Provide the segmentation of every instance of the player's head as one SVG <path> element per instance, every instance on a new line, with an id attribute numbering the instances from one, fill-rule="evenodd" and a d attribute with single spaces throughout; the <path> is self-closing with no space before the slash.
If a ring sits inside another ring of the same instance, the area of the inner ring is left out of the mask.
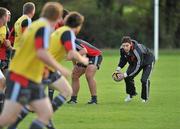
<path id="1" fill-rule="evenodd" d="M 6 24 L 7 22 L 8 13 L 7 15 L 7 9 L 3 7 L 0 7 L 0 26 L 2 26 Z"/>
<path id="2" fill-rule="evenodd" d="M 65 25 L 70 27 L 71 28 L 75 31 L 75 34 L 78 34 L 80 31 L 84 21 L 84 15 L 83 17 L 80 13 L 76 12 L 71 12 L 65 17 L 64 22 Z"/>
<path id="3" fill-rule="evenodd" d="M 41 13 L 41 17 L 46 18 L 50 23 L 52 27 L 57 23 L 58 19 L 62 17 L 63 11 L 63 7 L 60 3 L 56 2 L 47 2 L 44 6 Z"/>
<path id="4" fill-rule="evenodd" d="M 122 42 L 122 47 L 127 54 L 130 50 L 132 46 L 132 42 L 130 37 L 128 36 L 124 36 L 122 39 L 121 44 Z"/>
<path id="5" fill-rule="evenodd" d="M 23 7 L 23 14 L 25 14 L 29 16 L 31 18 L 34 16 L 35 12 L 35 4 L 32 2 L 28 2 L 24 4 Z"/>

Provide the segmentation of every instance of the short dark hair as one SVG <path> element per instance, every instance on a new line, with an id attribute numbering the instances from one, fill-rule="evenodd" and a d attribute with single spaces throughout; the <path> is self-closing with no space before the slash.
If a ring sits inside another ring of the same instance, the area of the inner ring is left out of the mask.
<path id="1" fill-rule="evenodd" d="M 131 37 L 129 36 L 123 36 L 121 43 L 131 43 Z"/>
<path id="2" fill-rule="evenodd" d="M 7 15 L 7 9 L 3 7 L 0 7 L 0 18 L 2 18 L 2 17 Z"/>
<path id="3" fill-rule="evenodd" d="M 48 20 L 55 21 L 61 17 L 62 17 L 63 11 L 63 7 L 60 3 L 56 2 L 47 2 L 44 6 L 41 13 L 41 17 L 47 18 Z"/>
<path id="4" fill-rule="evenodd" d="M 83 17 L 80 13 L 76 12 L 70 12 L 65 18 L 65 25 L 66 25 L 72 28 L 75 28 L 83 24 L 84 20 L 84 15 Z"/>
<path id="5" fill-rule="evenodd" d="M 32 2 L 28 2 L 24 4 L 23 7 L 23 14 L 27 14 L 32 13 L 32 12 L 35 8 L 35 4 Z"/>
<path id="6" fill-rule="evenodd" d="M 63 14 L 62 18 L 64 19 L 69 13 L 69 11 L 65 9 L 63 9 Z"/>

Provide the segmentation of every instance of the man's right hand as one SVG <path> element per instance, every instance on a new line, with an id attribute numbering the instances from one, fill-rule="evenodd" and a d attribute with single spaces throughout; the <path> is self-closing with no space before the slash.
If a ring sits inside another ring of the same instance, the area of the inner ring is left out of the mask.
<path id="1" fill-rule="evenodd" d="M 85 64 L 83 65 L 88 65 L 89 63 L 89 59 L 86 57 L 82 56 L 81 61 L 81 63 Z"/>
<path id="2" fill-rule="evenodd" d="M 11 42 L 9 40 L 5 40 L 4 43 L 6 47 L 11 48 Z"/>

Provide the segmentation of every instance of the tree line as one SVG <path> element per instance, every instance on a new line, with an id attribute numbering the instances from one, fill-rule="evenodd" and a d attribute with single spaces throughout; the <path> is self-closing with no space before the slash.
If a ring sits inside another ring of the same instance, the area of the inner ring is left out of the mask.
<path id="1" fill-rule="evenodd" d="M 128 35 L 149 47 L 153 48 L 154 39 L 153 41 L 154 36 L 153 32 L 154 32 L 153 28 L 154 24 L 154 0 L 54 0 L 62 3 L 66 9 L 71 10 L 79 11 L 81 13 L 85 16 L 85 22 L 81 32 L 78 36 L 79 37 L 90 42 L 96 46 L 103 48 L 117 48 L 120 46 L 122 35 Z M 159 0 L 160 12 L 160 48 L 180 48 L 180 0 Z M 7 8 L 11 11 L 12 15 L 12 19 L 9 25 L 12 26 L 19 16 L 20 17 L 22 14 L 22 7 L 24 3 L 28 1 L 28 0 L 1 0 L 0 5 Z M 35 3 L 36 7 L 36 14 L 34 20 L 38 18 L 42 7 L 47 0 L 29 0 Z"/>

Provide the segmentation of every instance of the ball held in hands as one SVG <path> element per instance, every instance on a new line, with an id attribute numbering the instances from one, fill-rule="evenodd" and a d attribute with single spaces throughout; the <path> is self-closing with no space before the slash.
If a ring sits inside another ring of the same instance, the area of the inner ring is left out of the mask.
<path id="1" fill-rule="evenodd" d="M 118 82 L 123 80 L 124 78 L 124 74 L 119 72 L 116 72 L 112 74 L 112 77 L 114 81 Z"/>

